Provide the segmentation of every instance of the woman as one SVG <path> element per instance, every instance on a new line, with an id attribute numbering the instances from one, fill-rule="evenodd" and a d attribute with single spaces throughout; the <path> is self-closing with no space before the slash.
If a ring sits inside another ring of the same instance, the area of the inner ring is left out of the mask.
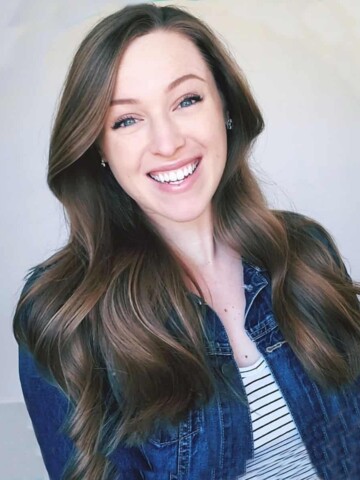
<path id="1" fill-rule="evenodd" d="M 331 237 L 316 222 L 299 215 L 269 210 L 246 160 L 253 142 L 263 128 L 263 120 L 244 78 L 215 35 L 199 20 L 179 9 L 144 4 L 128 7 L 102 20 L 81 43 L 69 72 L 51 138 L 48 180 L 51 190 L 64 205 L 69 219 L 70 235 L 67 245 L 32 271 L 23 290 L 14 319 L 15 336 L 20 346 L 20 376 L 27 405 L 50 479 L 202 479 L 223 480 L 246 479 L 359 479 L 360 432 L 359 353 L 360 336 L 358 286 L 350 281 Z"/>

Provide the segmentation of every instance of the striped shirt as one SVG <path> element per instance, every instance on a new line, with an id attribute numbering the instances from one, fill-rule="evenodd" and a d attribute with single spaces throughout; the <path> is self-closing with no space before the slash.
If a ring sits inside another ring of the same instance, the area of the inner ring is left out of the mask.
<path id="1" fill-rule="evenodd" d="M 254 447 L 254 457 L 247 461 L 246 474 L 237 480 L 317 480 L 318 478 L 287 405 L 264 358 L 260 357 L 256 363 L 249 367 L 239 367 L 240 372 L 248 399 L 251 417 Z"/>

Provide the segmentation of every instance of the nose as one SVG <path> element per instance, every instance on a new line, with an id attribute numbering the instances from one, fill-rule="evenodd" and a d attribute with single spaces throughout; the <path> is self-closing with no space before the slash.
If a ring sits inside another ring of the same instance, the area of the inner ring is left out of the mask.
<path id="1" fill-rule="evenodd" d="M 174 120 L 168 117 L 162 117 L 164 118 L 159 118 L 153 121 L 151 125 L 151 134 L 150 147 L 152 154 L 168 157 L 172 157 L 176 152 L 180 148 L 185 144 L 185 137 L 179 126 Z"/>

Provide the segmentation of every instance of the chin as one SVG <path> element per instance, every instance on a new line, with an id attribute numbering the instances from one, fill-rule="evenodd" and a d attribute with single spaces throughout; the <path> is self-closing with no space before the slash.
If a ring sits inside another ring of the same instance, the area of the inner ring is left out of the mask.
<path id="1" fill-rule="evenodd" d="M 193 208 L 188 208 L 179 210 L 178 208 L 176 212 L 166 212 L 166 214 L 163 214 L 162 217 L 166 218 L 170 221 L 178 223 L 190 223 L 198 221 L 206 218 L 208 211 L 210 211 L 209 207 L 201 208 L 197 208 L 191 207 Z"/>

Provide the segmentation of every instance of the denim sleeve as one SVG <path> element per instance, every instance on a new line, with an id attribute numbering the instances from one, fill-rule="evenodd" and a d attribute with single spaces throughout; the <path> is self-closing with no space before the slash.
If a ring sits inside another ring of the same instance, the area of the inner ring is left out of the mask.
<path id="1" fill-rule="evenodd" d="M 47 471 L 51 480 L 59 480 L 61 479 L 67 463 L 71 458 L 74 451 L 74 445 L 70 439 L 63 430 L 71 405 L 69 401 L 62 391 L 56 386 L 50 383 L 40 372 L 30 352 L 23 347 L 19 348 L 19 372 L 22 389 L 27 409 L 29 413 Z"/>
<path id="2" fill-rule="evenodd" d="M 19 348 L 19 376 L 25 402 L 50 480 L 62 480 L 69 464 L 71 463 L 76 450 L 74 443 L 66 432 L 66 424 L 73 407 L 70 400 L 55 382 L 52 382 L 38 364 L 27 347 L 21 344 Z M 143 468 L 147 468 L 147 462 L 139 449 L 118 445 L 114 452 L 108 456 L 116 479 L 138 480 L 143 478 L 140 473 Z M 28 277 L 22 291 L 21 296 L 25 294 L 41 273 L 41 269 L 35 267 Z M 21 322 L 26 326 L 31 317 L 31 303 L 19 313 Z"/>
<path id="3" fill-rule="evenodd" d="M 45 376 L 38 366 L 33 356 L 25 345 L 19 344 L 19 376 L 25 402 L 34 430 L 50 480 L 58 480 L 62 479 L 66 464 L 70 461 L 74 450 L 74 445 L 64 430 L 65 423 L 71 407 L 70 402 L 63 392 Z M 24 296 L 44 269 L 34 266 L 28 273 L 20 298 Z M 19 312 L 19 319 L 26 330 L 30 315 L 32 305 L 30 303 Z"/>
<path id="4" fill-rule="evenodd" d="M 75 446 L 64 430 L 69 413 L 72 407 L 70 401 L 59 387 L 47 380 L 38 367 L 31 353 L 23 347 L 19 348 L 19 368 L 21 385 L 27 409 L 31 419 L 35 433 L 50 480 L 62 480 L 68 464 L 70 464 L 75 451 Z M 141 449 L 134 447 L 127 447 L 119 444 L 109 458 L 112 469 L 112 480 L 144 480 L 143 471 L 148 471 L 147 475 L 150 475 L 148 462 Z"/>

